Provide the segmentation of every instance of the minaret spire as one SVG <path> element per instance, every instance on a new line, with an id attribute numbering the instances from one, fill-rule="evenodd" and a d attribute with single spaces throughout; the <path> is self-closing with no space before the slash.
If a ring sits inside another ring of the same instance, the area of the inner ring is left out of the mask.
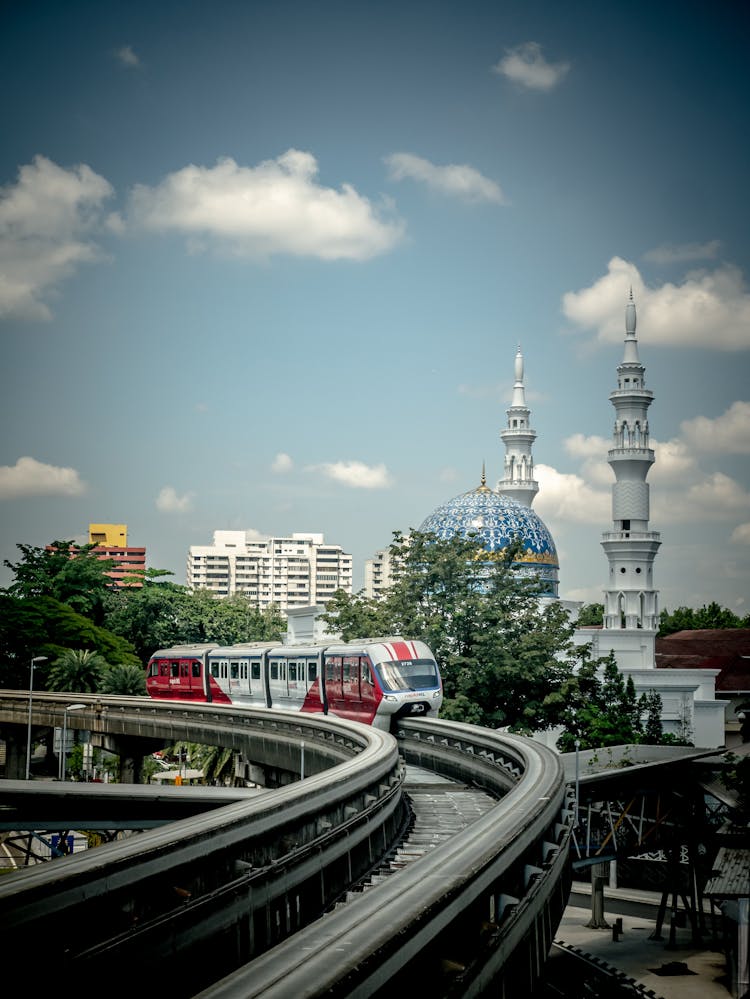
<path id="1" fill-rule="evenodd" d="M 523 356 L 520 343 L 515 357 L 514 371 L 515 377 L 511 405 L 507 411 L 507 428 L 499 432 L 505 448 L 504 474 L 497 484 L 497 492 L 513 498 L 525 506 L 531 507 L 539 487 L 534 478 L 532 446 L 537 434 L 529 425 L 530 411 L 526 404 L 524 378 L 524 365 Z"/>
<path id="2" fill-rule="evenodd" d="M 656 632 L 659 619 L 657 593 L 653 586 L 653 563 L 661 542 L 659 534 L 649 530 L 649 488 L 646 479 L 655 454 L 649 445 L 648 409 L 653 400 L 653 393 L 645 388 L 645 369 L 639 360 L 636 333 L 636 310 L 631 289 L 625 312 L 625 334 L 623 360 L 617 367 L 617 389 L 609 395 L 615 410 L 613 446 L 608 453 L 608 461 L 617 477 L 612 489 L 612 530 L 604 534 L 602 544 L 609 561 L 609 585 L 605 592 L 604 630 L 633 629 Z"/>

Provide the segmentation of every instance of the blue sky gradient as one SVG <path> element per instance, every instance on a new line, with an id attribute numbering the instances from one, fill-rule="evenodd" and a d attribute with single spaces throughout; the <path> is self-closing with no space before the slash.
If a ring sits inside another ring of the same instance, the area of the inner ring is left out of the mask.
<path id="1" fill-rule="evenodd" d="M 651 472 L 651 527 L 663 535 L 654 573 L 664 607 L 715 601 L 746 614 L 750 603 L 750 312 L 747 178 L 750 174 L 747 7 L 734 3 L 236 2 L 164 3 L 9 2 L 0 15 L 0 182 L 0 313 L 2 438 L 0 442 L 0 555 L 14 561 L 16 544 L 85 537 L 89 522 L 124 522 L 132 544 L 147 545 L 149 565 L 172 570 L 182 583 L 188 545 L 209 543 L 215 528 L 252 528 L 266 535 L 317 530 L 355 555 L 355 586 L 361 585 L 364 560 L 452 496 L 478 485 L 483 460 L 490 485 L 501 476 L 503 451 L 498 435 L 510 401 L 516 345 L 523 346 L 540 492 L 533 507 L 549 526 L 559 551 L 561 596 L 598 601 L 608 572 L 599 537 L 609 527 L 612 473 L 605 461 L 615 412 L 608 400 L 621 356 L 627 291 L 633 286 L 657 461 Z"/>

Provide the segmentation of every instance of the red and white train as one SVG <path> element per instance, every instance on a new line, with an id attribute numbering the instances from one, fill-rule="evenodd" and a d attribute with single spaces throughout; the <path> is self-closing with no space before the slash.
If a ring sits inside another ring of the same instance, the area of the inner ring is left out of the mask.
<path id="1" fill-rule="evenodd" d="M 209 645 L 180 646 L 156 651 L 148 662 L 146 681 L 149 696 L 161 699 L 237 704 L 335 715 L 389 730 L 392 719 L 405 716 L 437 716 L 443 700 L 442 684 L 436 660 L 426 643 L 395 637 L 316 645 L 243 644 L 224 647 Z"/>

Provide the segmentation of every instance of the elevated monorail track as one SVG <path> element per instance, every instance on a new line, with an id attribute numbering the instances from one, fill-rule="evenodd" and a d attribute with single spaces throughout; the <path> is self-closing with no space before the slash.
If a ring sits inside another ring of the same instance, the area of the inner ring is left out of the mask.
<path id="1" fill-rule="evenodd" d="M 373 996 L 395 987 L 432 989 L 435 995 L 479 996 L 491 981 L 497 995 L 530 993 L 541 973 L 569 894 L 567 857 L 572 816 L 559 757 L 532 741 L 444 721 L 405 722 L 394 736 L 363 726 L 322 717 L 243 709 L 161 705 L 155 702 L 104 699 L 97 722 L 102 731 L 113 721 L 123 734 L 233 746 L 250 758 L 293 764 L 304 740 L 310 776 L 279 789 L 70 857 L 18 872 L 0 881 L 0 939 L 16 961 L 24 961 L 30 987 L 101 987 L 116 967 L 117 990 L 182 996 Z M 333 905 L 396 849 L 410 820 L 403 765 L 432 771 L 482 791 L 494 800 L 475 820 L 342 908 Z M 34 719 L 40 725 L 63 711 L 51 696 Z M 7 721 L 15 707 L 0 697 L 0 722 Z M 77 720 L 80 727 L 95 727 L 93 716 Z M 37 959 L 43 941 L 44 963 Z"/>

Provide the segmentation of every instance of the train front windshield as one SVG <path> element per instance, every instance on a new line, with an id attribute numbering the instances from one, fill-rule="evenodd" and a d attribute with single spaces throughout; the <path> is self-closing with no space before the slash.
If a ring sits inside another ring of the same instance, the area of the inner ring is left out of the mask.
<path id="1" fill-rule="evenodd" d="M 381 678 L 384 690 L 394 691 L 432 689 L 440 687 L 437 666 L 433 659 L 420 659 L 408 661 L 383 661 L 377 664 L 377 668 Z"/>

